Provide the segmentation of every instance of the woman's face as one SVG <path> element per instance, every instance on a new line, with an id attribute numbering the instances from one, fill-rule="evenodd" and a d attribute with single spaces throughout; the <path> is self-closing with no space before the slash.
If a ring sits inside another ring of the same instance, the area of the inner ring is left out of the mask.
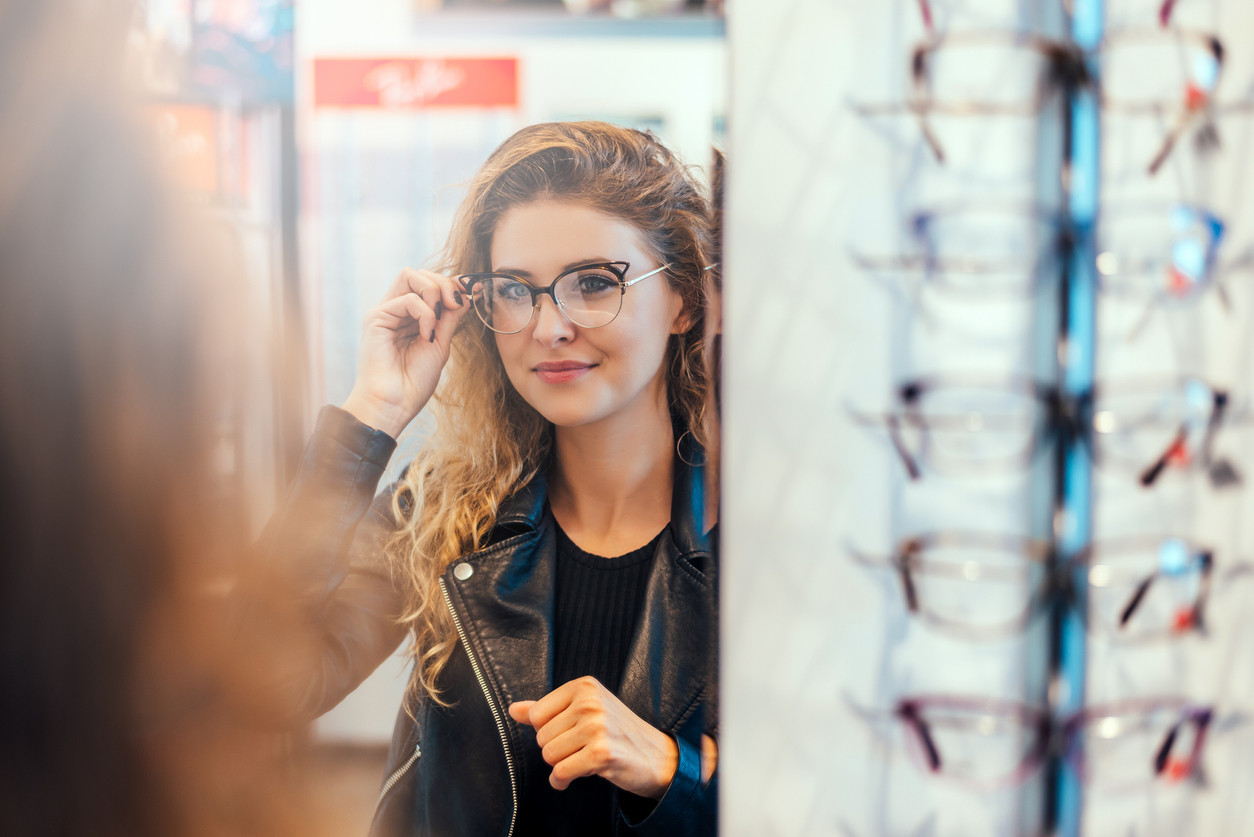
<path id="1" fill-rule="evenodd" d="M 626 289 L 618 317 L 600 328 L 582 328 L 570 322 L 547 295 L 540 297 L 539 309 L 521 333 L 494 335 L 509 380 L 530 405 L 560 428 L 587 425 L 613 416 L 639 414 L 666 408 L 663 363 L 669 335 L 680 331 L 681 298 L 669 287 L 664 271 Z M 547 287 L 558 275 L 573 266 L 594 262 L 621 261 L 630 263 L 625 279 L 632 280 L 661 266 L 645 247 L 642 235 L 632 224 L 578 203 L 544 201 L 516 206 L 504 214 L 495 229 L 491 250 L 491 270 L 517 275 L 537 287 Z"/>

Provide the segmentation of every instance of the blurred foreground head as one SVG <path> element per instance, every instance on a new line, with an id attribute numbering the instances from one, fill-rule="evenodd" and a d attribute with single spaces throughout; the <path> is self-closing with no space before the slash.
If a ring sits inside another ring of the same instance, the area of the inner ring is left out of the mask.
<path id="1" fill-rule="evenodd" d="M 271 796 L 272 740 L 248 725 L 254 661 L 240 654 L 231 641 L 225 597 L 211 595 L 214 579 L 229 575 L 240 541 L 225 513 L 232 505 L 210 466 L 214 415 L 224 407 L 221 369 L 234 361 L 227 323 L 232 298 L 201 228 L 167 196 L 142 131 L 117 86 L 130 4 L 49 0 L 0 0 L 0 833 L 8 835 L 273 833 L 287 811 Z"/>

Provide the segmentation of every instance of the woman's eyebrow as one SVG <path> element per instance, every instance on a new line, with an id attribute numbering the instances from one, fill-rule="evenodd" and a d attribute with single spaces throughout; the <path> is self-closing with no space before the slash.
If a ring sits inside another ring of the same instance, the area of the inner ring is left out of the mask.
<path id="1" fill-rule="evenodd" d="M 622 263 L 622 260 L 600 257 L 590 257 L 567 263 L 561 270 L 562 273 L 578 267 L 596 264 L 617 263 Z M 533 274 L 526 270 L 520 268 L 504 267 L 497 267 L 491 272 L 508 274 L 524 278 L 533 278 Z"/>

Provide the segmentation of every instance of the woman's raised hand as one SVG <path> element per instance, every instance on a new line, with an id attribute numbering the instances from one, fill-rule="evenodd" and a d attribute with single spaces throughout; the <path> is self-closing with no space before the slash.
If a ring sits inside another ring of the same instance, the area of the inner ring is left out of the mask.
<path id="1" fill-rule="evenodd" d="M 365 315 L 354 388 L 342 407 L 364 423 L 396 438 L 426 404 L 434 392 L 449 354 L 451 340 L 460 320 L 471 309 L 470 301 L 451 278 L 426 270 L 404 269 L 390 286 L 382 301 Z"/>

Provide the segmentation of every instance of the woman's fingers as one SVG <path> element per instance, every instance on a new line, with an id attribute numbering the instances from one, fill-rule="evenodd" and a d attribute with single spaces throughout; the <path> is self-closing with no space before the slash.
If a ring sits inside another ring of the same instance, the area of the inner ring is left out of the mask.
<path id="1" fill-rule="evenodd" d="M 581 749 L 603 739 L 603 736 L 598 736 L 592 731 L 583 726 L 579 726 L 572 722 L 563 729 L 559 730 L 554 730 L 545 743 L 540 743 L 544 760 L 551 766 L 555 766 Z M 543 728 L 547 730 L 560 722 L 563 715 Z"/>
<path id="2" fill-rule="evenodd" d="M 530 725 L 529 713 L 531 708 L 537 701 L 528 700 L 526 701 L 518 701 L 509 705 L 508 711 L 512 719 L 519 723 Z"/>
<path id="3" fill-rule="evenodd" d="M 460 310 L 469 303 L 456 280 L 429 270 L 416 270 L 407 268 L 401 271 L 384 296 L 384 301 L 410 293 L 418 294 L 434 312 L 441 315 L 445 311 Z"/>
<path id="4" fill-rule="evenodd" d="M 417 328 L 417 335 L 429 335 L 433 333 L 437 323 L 435 312 L 417 293 L 408 293 L 384 301 L 366 315 L 366 326 L 377 326 L 400 334 L 410 332 Z"/>
<path id="5" fill-rule="evenodd" d="M 574 779 L 586 776 L 596 775 L 603 769 L 605 761 L 603 755 L 593 746 L 584 746 L 565 759 L 556 764 L 550 774 L 550 785 L 558 790 L 565 790 Z"/>
<path id="6" fill-rule="evenodd" d="M 553 741 L 582 723 L 586 731 L 604 729 L 604 721 L 595 717 L 589 717 L 587 713 L 579 711 L 577 708 L 571 707 L 541 725 L 536 726 L 537 742 L 542 749 Z M 550 760 L 550 764 L 556 763 Z"/>
<path id="7" fill-rule="evenodd" d="M 596 700 L 602 691 L 608 693 L 594 677 L 585 676 L 567 682 L 535 702 L 530 708 L 529 714 L 530 724 L 539 730 L 577 701 L 588 703 Z"/>

